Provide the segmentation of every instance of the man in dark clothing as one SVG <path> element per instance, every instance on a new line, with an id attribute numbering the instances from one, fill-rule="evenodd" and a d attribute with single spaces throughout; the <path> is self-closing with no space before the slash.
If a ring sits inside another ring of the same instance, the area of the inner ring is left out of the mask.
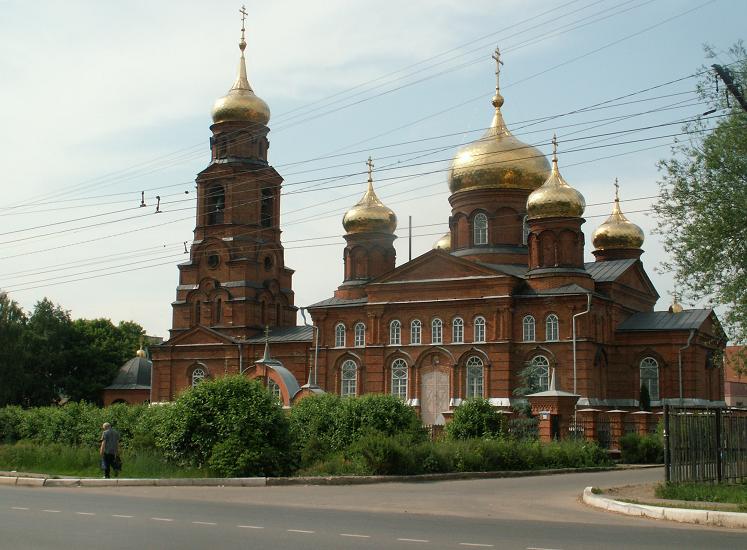
<path id="1" fill-rule="evenodd" d="M 105 478 L 110 478 L 110 471 L 115 462 L 115 460 L 119 453 L 119 433 L 111 427 L 111 424 L 107 422 L 103 424 L 103 432 L 100 441 L 100 454 L 102 461 L 102 470 L 103 468 Z M 118 472 L 115 468 L 115 476 Z"/>

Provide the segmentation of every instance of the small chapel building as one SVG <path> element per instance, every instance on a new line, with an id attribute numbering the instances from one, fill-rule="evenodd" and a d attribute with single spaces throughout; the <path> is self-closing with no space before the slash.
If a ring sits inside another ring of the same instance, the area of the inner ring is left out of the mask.
<path id="1" fill-rule="evenodd" d="M 499 87 L 500 59 L 496 49 L 496 84 L 490 127 L 482 137 L 457 151 L 448 176 L 450 212 L 448 231 L 429 252 L 397 266 L 394 243 L 397 217 L 374 193 L 373 164 L 369 158 L 368 187 L 360 201 L 345 214 L 342 281 L 329 298 L 308 307 L 313 324 L 298 326 L 292 281 L 294 271 L 285 265 L 280 226 L 282 176 L 268 163 L 270 109 L 254 92 L 247 79 L 242 29 L 238 75 L 230 91 L 213 105 L 209 165 L 198 174 L 196 223 L 188 260 L 180 265 L 169 340 L 150 349 L 153 363 L 152 402 L 167 401 L 206 378 L 239 373 L 263 380 L 287 407 L 303 396 L 322 391 L 351 396 L 374 392 L 395 394 L 417 409 L 425 424 L 440 424 L 465 399 L 481 396 L 500 409 L 510 409 L 529 371 L 538 392 L 549 390 L 553 372 L 557 388 L 578 396 L 578 406 L 603 410 L 632 410 L 638 408 L 643 385 L 655 409 L 667 402 L 695 405 L 723 404 L 723 371 L 718 362 L 726 340 L 712 309 L 684 309 L 676 303 L 667 311 L 653 311 L 659 296 L 641 262 L 644 232 L 622 214 L 617 184 L 611 216 L 592 232 L 594 262 L 584 261 L 584 197 L 562 177 L 554 138 L 551 163 L 539 150 L 514 137 L 503 119 L 504 100 Z"/>

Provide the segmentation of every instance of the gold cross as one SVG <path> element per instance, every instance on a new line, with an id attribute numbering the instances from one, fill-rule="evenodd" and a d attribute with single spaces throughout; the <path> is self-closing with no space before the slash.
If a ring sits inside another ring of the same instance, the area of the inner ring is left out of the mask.
<path id="1" fill-rule="evenodd" d="M 496 62 L 496 78 L 498 79 L 500 71 L 500 66 L 504 64 L 503 63 L 500 58 L 501 57 L 499 48 L 497 46 L 496 49 L 492 57 Z"/>
<path id="2" fill-rule="evenodd" d="M 614 187 L 615 185 L 615 200 L 619 200 L 619 187 L 618 178 L 615 178 Z"/>
<path id="3" fill-rule="evenodd" d="M 367 163 L 366 163 L 368 167 L 368 173 L 369 181 L 372 181 L 372 173 L 374 166 L 374 164 L 371 157 L 369 156 Z"/>
<path id="4" fill-rule="evenodd" d="M 270 330 L 268 325 L 266 325 L 265 328 L 264 332 L 266 340 L 269 339 Z"/>
<path id="5" fill-rule="evenodd" d="M 556 161 L 557 153 L 557 147 L 558 143 L 555 132 L 553 135 L 552 142 L 551 142 L 553 146 L 553 157 Z"/>
<path id="6" fill-rule="evenodd" d="M 248 13 L 246 10 L 244 5 L 243 4 L 241 8 L 239 11 L 241 14 L 242 23 L 241 32 L 241 39 L 243 43 L 245 40 L 245 20 Z"/>

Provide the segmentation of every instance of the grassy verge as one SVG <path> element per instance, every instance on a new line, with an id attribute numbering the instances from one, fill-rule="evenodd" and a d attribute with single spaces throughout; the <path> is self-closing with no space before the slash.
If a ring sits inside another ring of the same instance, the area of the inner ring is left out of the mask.
<path id="1" fill-rule="evenodd" d="M 100 459 L 97 448 L 83 447 L 58 444 L 44 444 L 21 441 L 13 444 L 0 445 L 0 470 L 4 470 L 55 475 L 86 477 L 100 477 L 102 473 L 100 466 Z M 165 461 L 160 455 L 151 450 L 134 450 L 128 449 L 123 451 L 122 457 L 123 463 L 122 477 L 146 478 L 207 477 L 209 473 L 202 469 L 178 467 Z"/>
<path id="2" fill-rule="evenodd" d="M 737 504 L 740 511 L 747 511 L 747 484 L 723 484 L 691 483 L 672 483 L 668 484 L 661 484 L 656 488 L 655 493 L 658 498 L 690 501 Z"/>

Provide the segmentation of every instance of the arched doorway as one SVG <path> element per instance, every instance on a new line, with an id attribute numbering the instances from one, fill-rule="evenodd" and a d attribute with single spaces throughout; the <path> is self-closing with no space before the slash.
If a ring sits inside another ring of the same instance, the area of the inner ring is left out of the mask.
<path id="1" fill-rule="evenodd" d="M 421 370 L 421 384 L 420 393 L 421 419 L 424 425 L 443 425 L 445 421 L 442 413 L 448 410 L 449 406 L 449 372 L 448 367 L 438 364 L 424 366 Z"/>

